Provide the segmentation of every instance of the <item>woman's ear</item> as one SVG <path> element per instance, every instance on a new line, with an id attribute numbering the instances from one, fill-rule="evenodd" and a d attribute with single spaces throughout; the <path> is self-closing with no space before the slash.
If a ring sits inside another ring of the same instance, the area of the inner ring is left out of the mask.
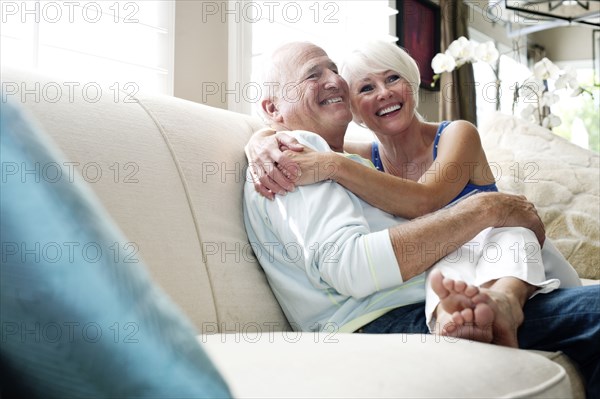
<path id="1" fill-rule="evenodd" d="M 261 106 L 264 112 L 268 119 L 273 121 L 276 122 L 281 122 L 282 117 L 275 103 L 270 99 L 265 99 L 261 101 Z"/>

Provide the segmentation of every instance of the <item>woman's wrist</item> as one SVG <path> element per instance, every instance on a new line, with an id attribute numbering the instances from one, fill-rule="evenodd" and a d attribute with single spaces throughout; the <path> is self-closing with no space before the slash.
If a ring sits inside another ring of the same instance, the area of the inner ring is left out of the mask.
<path id="1" fill-rule="evenodd" d="M 334 181 L 340 183 L 341 180 L 343 180 L 346 169 L 346 164 L 349 160 L 341 154 L 335 152 L 327 153 L 327 168 L 330 172 L 329 178 Z"/>

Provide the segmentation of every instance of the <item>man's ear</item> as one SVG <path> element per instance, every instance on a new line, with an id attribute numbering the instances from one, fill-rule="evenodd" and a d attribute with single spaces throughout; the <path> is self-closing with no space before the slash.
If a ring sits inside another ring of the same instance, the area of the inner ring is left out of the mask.
<path id="1" fill-rule="evenodd" d="M 280 123 L 283 119 L 276 105 L 272 100 L 273 99 L 265 99 L 261 101 L 261 106 L 264 112 L 270 120 Z"/>

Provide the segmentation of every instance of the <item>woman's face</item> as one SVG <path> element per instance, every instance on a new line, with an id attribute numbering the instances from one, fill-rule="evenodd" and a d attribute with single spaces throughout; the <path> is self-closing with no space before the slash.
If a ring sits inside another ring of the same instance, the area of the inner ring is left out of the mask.
<path id="1" fill-rule="evenodd" d="M 395 71 L 389 71 L 370 73 L 365 76 L 354 79 L 350 82 L 350 96 L 351 108 L 355 118 L 359 122 L 363 122 L 371 130 L 376 133 L 385 135 L 392 134 L 407 128 L 415 115 L 415 103 L 412 86 Z"/>

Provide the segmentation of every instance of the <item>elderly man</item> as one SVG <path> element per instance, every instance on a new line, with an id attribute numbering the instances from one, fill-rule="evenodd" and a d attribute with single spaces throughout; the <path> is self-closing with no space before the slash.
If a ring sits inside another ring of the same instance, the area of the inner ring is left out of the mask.
<path id="1" fill-rule="evenodd" d="M 467 242 L 486 227 L 519 226 L 531 228 L 542 241 L 543 227 L 532 205 L 523 198 L 499 193 L 485 193 L 470 197 L 453 207 L 419 219 L 399 224 L 397 219 L 365 203 L 337 183 L 327 181 L 299 187 L 293 192 L 270 201 L 257 193 L 249 178 L 244 189 L 245 222 L 250 240 L 264 255 L 260 260 L 275 294 L 292 325 L 298 330 L 331 330 L 342 331 L 428 333 L 424 313 L 424 272 L 453 249 Z M 534 288 L 516 279 L 509 279 L 498 291 L 466 295 L 464 285 L 435 276 L 434 286 L 442 299 L 442 312 L 459 310 L 473 306 L 474 329 L 456 335 L 487 341 L 502 341 L 502 335 L 516 334 L 517 327 L 521 325 L 518 338 L 521 347 L 564 351 L 580 364 L 588 381 L 599 381 L 600 317 L 598 311 L 598 288 L 559 290 L 542 298 L 534 297 L 521 309 Z M 351 119 L 347 85 L 337 73 L 337 68 L 322 49 L 309 43 L 292 43 L 274 52 L 270 69 L 265 76 L 265 82 L 276 82 L 287 91 L 269 93 L 260 104 L 273 130 L 318 132 L 320 136 L 307 132 L 295 132 L 294 136 L 300 143 L 319 151 L 342 151 L 344 134 Z M 489 324 L 493 325 L 494 336 L 490 336 Z"/>

